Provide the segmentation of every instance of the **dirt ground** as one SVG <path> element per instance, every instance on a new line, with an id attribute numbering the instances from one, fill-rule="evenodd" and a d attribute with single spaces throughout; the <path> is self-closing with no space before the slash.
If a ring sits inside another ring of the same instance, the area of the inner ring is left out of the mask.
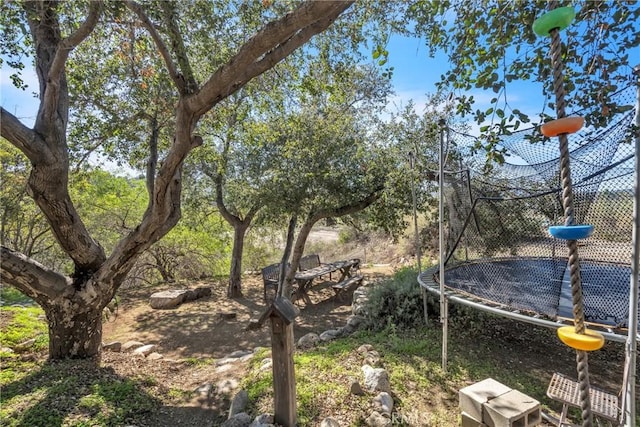
<path id="1" fill-rule="evenodd" d="M 213 359 L 219 360 L 236 351 L 270 346 L 269 330 L 267 326 L 257 330 L 246 330 L 250 319 L 259 317 L 264 310 L 261 275 L 243 277 L 243 297 L 238 299 L 226 298 L 226 283 L 209 281 L 190 283 L 188 289 L 204 286 L 212 289 L 212 296 L 183 304 L 176 309 L 166 310 L 153 310 L 148 303 L 151 293 L 169 289 L 180 289 L 186 287 L 176 284 L 120 290 L 118 310 L 103 326 L 103 342 L 108 343 L 114 341 L 126 342 L 132 340 L 155 345 L 154 350 L 165 357 L 154 362 L 128 353 L 103 352 L 102 362 L 123 377 L 153 378 L 160 394 L 175 395 L 177 390 L 181 390 L 182 398 L 176 400 L 176 407 L 163 407 L 149 422 L 152 426 L 207 426 L 220 424 L 225 417 L 235 387 L 245 374 L 245 363 L 239 363 L 217 366 Z M 351 295 L 336 299 L 330 282 L 316 279 L 308 295 L 312 303 L 297 302 L 300 313 L 293 330 L 296 340 L 308 332 L 319 333 L 345 324 L 351 312 Z M 393 274 L 390 266 L 362 269 L 369 281 Z M 188 393 L 208 384 L 215 386 L 209 394 Z M 226 319 L 222 314 L 235 313 L 235 319 Z"/>

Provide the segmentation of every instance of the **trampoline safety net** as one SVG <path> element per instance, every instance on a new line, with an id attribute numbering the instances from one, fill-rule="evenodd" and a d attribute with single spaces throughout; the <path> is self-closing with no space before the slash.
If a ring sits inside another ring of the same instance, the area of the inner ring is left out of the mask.
<path id="1" fill-rule="evenodd" d="M 500 137 L 499 145 L 507 152 L 505 164 L 493 164 L 491 171 L 484 171 L 485 156 L 472 148 L 477 140 L 473 137 L 449 130 L 446 140 L 445 182 L 444 187 L 446 246 L 445 285 L 458 291 L 517 310 L 556 319 L 560 317 L 573 318 L 566 241 L 552 238 L 548 232 L 549 225 L 564 225 L 559 174 L 559 152 L 557 140 L 544 138 L 531 129 Z M 591 224 L 596 229 L 590 238 L 578 242 L 586 320 L 612 327 L 626 327 L 628 316 L 633 205 L 634 153 L 632 126 L 634 116 L 635 86 L 616 93 L 616 104 L 623 107 L 610 117 L 607 128 L 595 129 L 588 127 L 569 137 L 576 224 Z"/>

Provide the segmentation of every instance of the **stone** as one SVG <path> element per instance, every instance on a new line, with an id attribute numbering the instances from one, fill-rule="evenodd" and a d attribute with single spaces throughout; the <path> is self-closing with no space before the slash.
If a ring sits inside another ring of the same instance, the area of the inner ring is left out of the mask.
<path id="1" fill-rule="evenodd" d="M 228 355 L 227 358 L 241 358 L 252 353 L 251 351 L 243 350 L 237 350 Z"/>
<path id="2" fill-rule="evenodd" d="M 377 391 L 390 393 L 391 391 L 390 383 L 388 374 L 386 370 L 382 368 L 374 368 L 366 364 L 362 366 L 362 370 L 364 374 L 364 388 L 370 392 L 375 392 Z"/>
<path id="3" fill-rule="evenodd" d="M 360 346 L 359 346 L 357 350 L 358 352 L 359 353 L 364 355 L 365 354 L 373 350 L 374 349 L 372 345 L 370 344 L 364 344 Z"/>
<path id="4" fill-rule="evenodd" d="M 187 296 L 191 291 L 183 289 L 184 290 L 172 290 L 157 292 L 151 295 L 149 302 L 152 308 L 157 309 L 171 309 L 177 307 L 184 302 Z"/>
<path id="5" fill-rule="evenodd" d="M 392 425 L 391 419 L 385 417 L 381 414 L 375 411 L 370 414 L 370 415 L 365 421 L 367 426 L 374 427 L 388 427 Z"/>
<path id="6" fill-rule="evenodd" d="M 273 363 L 272 359 L 270 358 L 265 358 L 261 363 L 261 367 L 260 365 L 259 371 L 262 372 L 272 369 Z"/>
<path id="7" fill-rule="evenodd" d="M 146 356 L 146 358 L 149 360 L 158 360 L 163 359 L 163 355 L 159 353 L 155 352 L 153 352 Z"/>
<path id="8" fill-rule="evenodd" d="M 341 328 L 342 330 L 342 335 L 346 336 L 352 334 L 356 329 L 356 328 L 348 324 Z"/>
<path id="9" fill-rule="evenodd" d="M 122 348 L 122 343 L 118 341 L 108 343 L 102 345 L 102 349 L 108 351 L 116 352 L 120 352 Z"/>
<path id="10" fill-rule="evenodd" d="M 319 340 L 325 342 L 330 341 L 336 339 L 340 334 L 342 332 L 336 329 L 331 329 L 333 330 L 329 330 L 325 331 L 319 335 Z"/>
<path id="11" fill-rule="evenodd" d="M 348 317 L 347 322 L 346 324 L 355 328 L 359 327 L 365 319 L 364 317 L 356 315 L 352 315 Z"/>
<path id="12" fill-rule="evenodd" d="M 190 302 L 196 300 L 197 298 L 197 297 L 196 293 L 192 290 L 186 290 L 182 303 L 186 302 Z"/>
<path id="13" fill-rule="evenodd" d="M 393 399 L 390 394 L 385 392 L 382 392 L 373 399 L 373 403 L 374 407 L 378 413 L 391 415 L 394 407 L 394 403 Z"/>
<path id="14" fill-rule="evenodd" d="M 364 354 L 364 363 L 373 366 L 379 366 L 381 361 L 381 360 L 380 356 L 378 352 L 374 350 L 372 350 Z"/>
<path id="15" fill-rule="evenodd" d="M 152 344 L 147 344 L 149 345 L 144 345 L 133 350 L 133 354 L 146 356 L 151 353 L 152 349 L 156 347 L 156 346 Z"/>
<path id="16" fill-rule="evenodd" d="M 16 345 L 14 348 L 15 353 L 16 352 L 23 352 L 27 351 L 35 344 L 36 340 L 36 338 L 32 338 Z"/>
<path id="17" fill-rule="evenodd" d="M 249 400 L 249 396 L 247 390 L 240 390 L 232 399 L 229 411 L 229 419 L 238 414 L 244 412 L 248 404 Z"/>
<path id="18" fill-rule="evenodd" d="M 134 350 L 140 347 L 144 346 L 144 343 L 137 341 L 135 341 L 131 340 L 133 341 L 128 341 L 122 345 L 121 349 L 124 351 L 133 350 Z"/>
<path id="19" fill-rule="evenodd" d="M 224 422 L 220 427 L 249 427 L 252 421 L 250 416 L 243 412 L 242 412 L 235 415 Z"/>
<path id="20" fill-rule="evenodd" d="M 351 394 L 361 396 L 365 394 L 364 389 L 363 391 L 362 387 L 359 382 L 355 381 L 351 384 L 350 388 L 350 392 Z"/>
<path id="21" fill-rule="evenodd" d="M 305 335 L 298 340 L 297 346 L 300 348 L 311 348 L 317 345 L 320 339 L 318 335 L 312 332 Z"/>
<path id="22" fill-rule="evenodd" d="M 229 379 L 224 379 L 220 381 L 216 384 L 216 388 L 219 394 L 223 394 L 221 393 L 227 394 L 231 393 L 234 389 L 238 388 L 239 383 L 236 379 L 232 378 L 227 378 Z"/>
<path id="23" fill-rule="evenodd" d="M 335 419 L 331 417 L 327 417 L 321 422 L 320 427 L 340 427 L 340 425 Z"/>
<path id="24" fill-rule="evenodd" d="M 193 290 L 196 296 L 196 299 L 198 299 L 211 296 L 212 294 L 212 289 L 209 287 L 199 287 Z"/>
<path id="25" fill-rule="evenodd" d="M 266 414 L 261 414 L 256 417 L 250 425 L 249 427 L 263 427 L 272 426 L 275 420 L 273 415 L 264 413 Z"/>
<path id="26" fill-rule="evenodd" d="M 215 389 L 214 385 L 210 383 L 206 383 L 199 386 L 199 387 L 194 390 L 194 392 L 200 395 L 208 396 L 212 395 Z"/>

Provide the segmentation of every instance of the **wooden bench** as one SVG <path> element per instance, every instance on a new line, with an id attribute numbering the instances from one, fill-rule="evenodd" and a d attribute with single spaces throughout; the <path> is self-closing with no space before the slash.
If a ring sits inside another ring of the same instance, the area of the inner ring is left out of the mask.
<path id="1" fill-rule="evenodd" d="M 554 373 L 547 390 L 547 396 L 563 404 L 562 412 L 558 423 L 560 427 L 564 425 L 570 425 L 566 420 L 568 410 L 568 406 L 580 408 L 580 404 L 579 383 L 574 380 L 559 373 Z M 620 410 L 617 396 L 594 387 L 590 387 L 591 410 L 594 415 L 613 422 L 619 423 Z"/>
<path id="2" fill-rule="evenodd" d="M 264 293 L 264 301 L 268 304 L 272 302 L 275 298 L 277 292 L 279 281 L 280 267 L 280 263 L 275 263 L 261 269 L 263 279 Z"/>
<path id="3" fill-rule="evenodd" d="M 332 284 L 332 288 L 335 292 L 338 299 L 340 299 L 343 294 L 349 292 L 352 288 L 355 289 L 359 285 L 360 285 L 363 279 L 363 276 L 358 274 L 354 276 L 349 277 L 342 281 L 333 285 Z"/>

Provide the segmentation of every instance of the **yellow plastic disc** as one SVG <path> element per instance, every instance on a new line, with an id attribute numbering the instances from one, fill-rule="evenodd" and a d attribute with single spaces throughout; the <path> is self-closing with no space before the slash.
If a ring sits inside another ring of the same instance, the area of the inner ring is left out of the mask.
<path id="1" fill-rule="evenodd" d="M 584 334 L 579 334 L 575 332 L 575 326 L 566 326 L 558 328 L 557 333 L 560 339 L 564 344 L 577 350 L 590 351 L 598 350 L 604 346 L 604 337 L 597 332 L 586 329 Z"/>

